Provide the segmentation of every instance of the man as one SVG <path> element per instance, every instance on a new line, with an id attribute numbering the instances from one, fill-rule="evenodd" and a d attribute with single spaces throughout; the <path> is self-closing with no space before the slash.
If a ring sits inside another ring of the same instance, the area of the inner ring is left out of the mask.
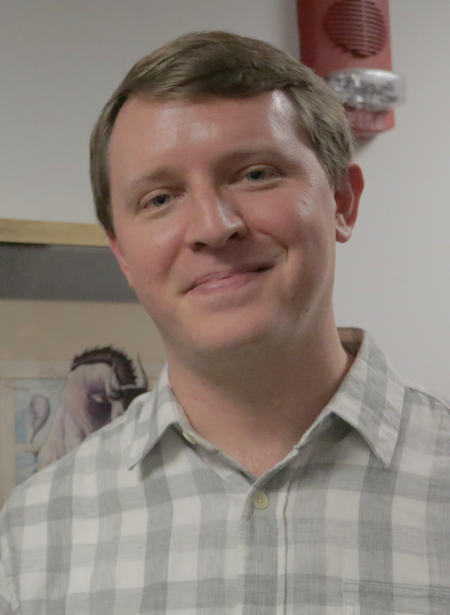
<path id="1" fill-rule="evenodd" d="M 444 613 L 450 606 L 449 459 L 450 449 L 448 407 L 434 396 L 403 382 L 368 335 L 356 330 L 337 331 L 332 308 L 335 243 L 348 241 L 355 223 L 363 182 L 360 169 L 351 162 L 351 138 L 342 108 L 323 82 L 302 65 L 264 42 L 218 32 L 186 35 L 140 61 L 129 73 L 102 112 L 91 141 L 91 174 L 98 215 L 125 276 L 158 326 L 169 361 L 154 392 L 138 397 L 122 417 L 91 436 L 77 449 L 14 492 L 3 511 L 0 579 L 1 613 L 98 613 L 331 614 Z"/>

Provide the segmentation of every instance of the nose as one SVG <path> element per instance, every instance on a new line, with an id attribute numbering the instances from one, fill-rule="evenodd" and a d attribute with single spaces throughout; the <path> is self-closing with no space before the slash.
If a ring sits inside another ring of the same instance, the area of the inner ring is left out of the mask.
<path id="1" fill-rule="evenodd" d="M 190 209 L 190 218 L 186 234 L 186 241 L 194 250 L 208 247 L 216 249 L 224 247 L 229 241 L 243 239 L 247 233 L 247 225 L 238 208 L 231 198 L 226 199 L 211 187 L 210 189 L 198 191 L 192 195 L 192 201 Z"/>

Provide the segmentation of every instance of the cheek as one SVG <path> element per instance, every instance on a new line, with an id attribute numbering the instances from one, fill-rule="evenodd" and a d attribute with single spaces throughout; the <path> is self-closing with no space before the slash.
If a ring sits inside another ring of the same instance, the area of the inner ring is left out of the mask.
<path id="1" fill-rule="evenodd" d="M 266 228 L 273 239 L 286 250 L 288 267 L 286 273 L 294 294 L 298 291 L 298 284 L 305 288 L 310 288 L 321 285 L 325 280 L 329 280 L 334 268 L 335 225 L 333 211 L 333 203 L 326 191 L 324 195 L 312 190 L 310 194 L 303 192 L 300 200 L 297 195 L 291 194 L 291 198 L 279 203 L 279 207 L 273 209 L 270 219 L 270 225 L 266 223 Z"/>
<path id="2" fill-rule="evenodd" d="M 297 205 L 297 223 L 296 228 L 300 229 L 300 235 L 304 237 L 310 244 L 320 250 L 321 252 L 328 253 L 335 243 L 335 220 L 334 216 L 335 204 L 334 199 L 327 184 L 324 188 L 311 189 Z"/>
<path id="3" fill-rule="evenodd" d="M 300 199 L 297 191 L 285 191 L 275 202 L 269 198 L 261 199 L 257 206 L 252 211 L 252 223 L 254 228 L 270 236 L 278 243 L 288 250 L 297 247 L 307 248 L 309 244 L 318 242 L 323 232 L 321 228 L 323 224 L 322 213 L 313 196 L 303 191 Z"/>
<path id="4" fill-rule="evenodd" d="M 143 225 L 135 233 L 129 233 L 126 239 L 126 243 L 125 256 L 134 282 L 140 281 L 150 283 L 168 272 L 172 266 L 179 250 L 179 238 L 175 228 L 168 224 L 151 223 L 147 225 Z"/>

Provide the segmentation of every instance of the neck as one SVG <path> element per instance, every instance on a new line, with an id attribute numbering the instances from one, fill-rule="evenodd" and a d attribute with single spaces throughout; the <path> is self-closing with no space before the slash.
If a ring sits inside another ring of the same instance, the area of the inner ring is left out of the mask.
<path id="1" fill-rule="evenodd" d="M 180 362 L 169 359 L 170 380 L 176 396 L 194 430 L 257 476 L 262 474 L 284 458 L 298 442 L 333 396 L 349 369 L 352 359 L 341 346 L 336 327 L 324 335 L 310 335 L 304 344 L 291 345 L 287 348 L 259 348 L 254 352 L 233 352 L 232 357 Z"/>

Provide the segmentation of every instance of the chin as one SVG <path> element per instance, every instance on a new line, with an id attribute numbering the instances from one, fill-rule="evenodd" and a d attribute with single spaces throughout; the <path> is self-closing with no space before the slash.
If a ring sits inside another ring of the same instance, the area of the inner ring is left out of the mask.
<path id="1" fill-rule="evenodd" d="M 240 355 L 244 356 L 250 353 L 263 351 L 265 346 L 276 337 L 273 325 L 265 326 L 254 326 L 239 326 L 229 327 L 224 330 L 217 330 L 217 328 L 208 333 L 203 331 L 190 339 L 187 347 L 193 350 L 196 354 L 210 358 L 225 359 L 229 357 L 235 358 Z"/>

